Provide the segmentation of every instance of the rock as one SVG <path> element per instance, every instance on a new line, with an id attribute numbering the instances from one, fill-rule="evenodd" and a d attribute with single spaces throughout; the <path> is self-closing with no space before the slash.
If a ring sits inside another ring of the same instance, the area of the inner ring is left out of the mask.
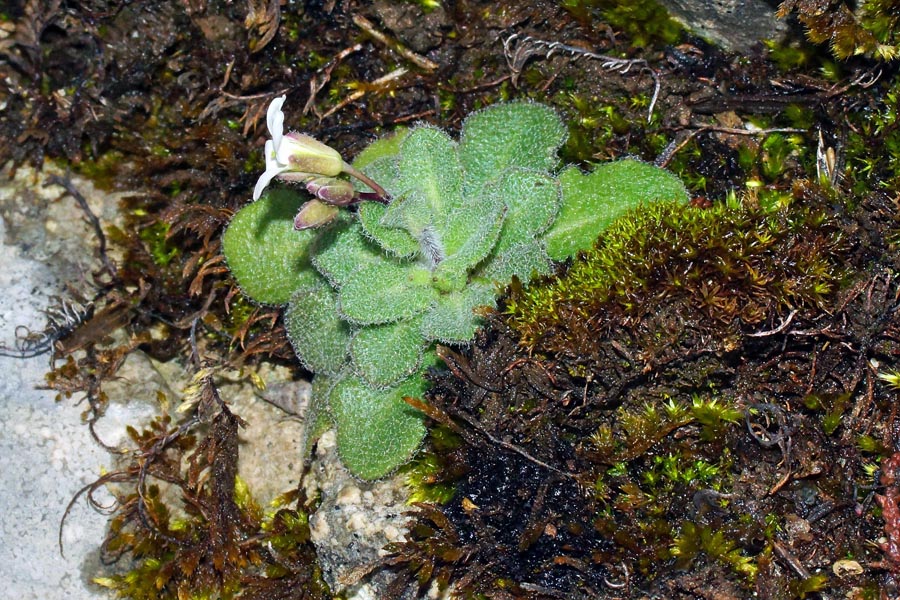
<path id="1" fill-rule="evenodd" d="M 48 369 L 48 355 L 25 359 L 0 357 L 0 491 L 0 537 L 7 541 L 0 549 L 0 581 L 4 581 L 4 595 L 11 598 L 59 600 L 65 599 L 82 600 L 109 597 L 105 590 L 88 583 L 100 564 L 96 550 L 105 533 L 105 519 L 82 502 L 75 504 L 60 538 L 66 555 L 61 554 L 57 538 L 61 517 L 70 499 L 83 486 L 95 480 L 110 457 L 93 439 L 82 419 L 83 407 L 70 400 L 57 402 L 53 391 L 39 389 Z M 5 292 L 0 297 L 0 340 L 9 348 L 15 347 L 16 327 L 39 331 L 45 324 L 44 310 L 52 301 L 51 296 L 63 294 L 65 281 L 83 279 L 97 264 L 93 256 L 93 234 L 70 198 L 59 200 L 61 189 L 41 186 L 49 173 L 60 173 L 49 165 L 43 174 L 21 167 L 14 179 L 0 174 L 0 284 Z M 78 181 L 77 186 L 89 197 L 93 209 L 101 214 L 108 204 L 115 207 L 115 197 L 94 192 L 88 182 Z M 134 414 L 109 411 L 104 423 L 124 434 L 124 424 L 136 418 Z M 99 494 L 97 499 L 109 501 L 110 497 Z"/>
<path id="2" fill-rule="evenodd" d="M 76 398 L 56 400 L 55 392 L 39 389 L 49 368 L 48 354 L 29 359 L 0 357 L 0 505 L 0 531 L 4 540 L 16 540 L 0 547 L 0 577 L 10 598 L 56 600 L 94 600 L 111 596 L 90 580 L 124 567 L 100 565 L 99 548 L 105 535 L 107 517 L 91 509 L 83 497 L 74 504 L 61 535 L 66 555 L 60 555 L 57 539 L 58 525 L 69 501 L 84 486 L 96 480 L 102 472 L 116 469 L 116 458 L 93 439 L 82 416 L 86 407 Z M 49 163 L 41 173 L 21 167 L 14 178 L 0 176 L 0 306 L 0 339 L 8 350 L 15 348 L 16 328 L 39 332 L 45 324 L 44 310 L 71 285 L 83 292 L 90 290 L 91 273 L 100 269 L 93 230 L 71 197 L 62 195 L 61 187 L 43 187 L 49 176 L 63 174 Z M 311 517 L 313 536 L 328 582 L 344 590 L 337 578 L 379 557 L 384 544 L 402 539 L 406 493 L 399 478 L 373 483 L 357 481 L 340 464 L 331 432 L 323 437 L 305 487 L 321 499 L 320 509 Z M 249 381 L 224 374 L 219 380 L 220 395 L 247 424 L 240 432 L 239 474 L 262 507 L 275 497 L 298 486 L 301 473 L 301 422 L 287 413 L 302 415 L 310 393 L 309 382 L 292 380 L 289 368 L 264 366 L 257 373 L 268 387 L 259 391 Z M 192 374 L 178 361 L 161 363 L 136 350 L 129 355 L 113 380 L 103 385 L 110 402 L 95 428 L 99 438 L 110 447 L 129 446 L 126 426 L 141 427 L 160 412 L 156 392 L 163 393 L 174 411 Z M 88 181 L 74 177 L 73 183 L 104 223 L 116 221 L 118 197 L 95 189 Z M 347 591 L 354 600 L 377 599 L 389 575 L 381 574 Z M 109 504 L 113 497 L 102 489 L 95 498 Z"/>
<path id="3" fill-rule="evenodd" d="M 310 519 L 311 536 L 318 555 L 325 579 L 334 593 L 344 592 L 353 600 L 375 600 L 384 597 L 383 590 L 390 580 L 390 573 L 383 572 L 349 585 L 342 581 L 359 569 L 364 569 L 384 555 L 383 546 L 390 542 L 401 542 L 406 529 L 407 491 L 400 476 L 376 482 L 367 482 L 356 479 L 340 464 L 337 454 L 334 432 L 329 431 L 319 440 L 310 478 L 305 484 L 308 497 L 321 496 L 321 503 Z"/>
<path id="4" fill-rule="evenodd" d="M 63 556 L 56 538 L 65 508 L 78 490 L 96 480 L 102 472 L 116 469 L 116 458 L 93 439 L 82 415 L 87 407 L 79 397 L 57 400 L 55 391 L 39 389 L 49 368 L 49 354 L 27 359 L 0 356 L 0 506 L 0 531 L 4 540 L 16 540 L 0 547 L 0 577 L 8 597 L 86 600 L 109 597 L 108 591 L 91 583 L 92 579 L 122 565 L 101 566 L 98 551 L 105 536 L 107 516 L 91 509 L 83 497 L 74 504 L 62 530 Z M 46 321 L 43 311 L 65 293 L 67 283 L 82 291 L 90 289 L 91 273 L 99 269 L 94 232 L 71 197 L 61 197 L 60 187 L 42 187 L 48 176 L 63 173 L 49 164 L 41 173 L 21 167 L 14 178 L 0 176 L 0 309 L 0 340 L 9 351 L 16 347 L 16 330 L 42 331 Z M 300 423 L 260 397 L 259 391 L 244 379 L 220 383 L 220 394 L 248 424 L 240 431 L 241 449 L 239 472 L 258 502 L 265 507 L 276 495 L 298 487 L 300 475 Z M 103 385 L 110 402 L 95 428 L 99 438 L 110 447 L 130 446 L 125 427 L 141 427 L 160 412 L 156 392 L 163 392 L 174 410 L 191 375 L 178 361 L 161 363 L 136 350 L 129 355 L 113 380 Z M 73 182 L 96 214 L 107 224 L 116 218 L 118 197 L 100 192 L 86 181 L 74 176 Z M 284 367 L 260 369 L 260 377 L 284 395 L 303 401 L 309 390 L 309 383 L 288 381 L 291 372 Z M 95 498 L 110 505 L 112 496 L 102 489 Z"/>
<path id="5" fill-rule="evenodd" d="M 775 8 L 770 3 L 760 0 L 660 0 L 660 4 L 666 8 L 674 18 L 695 34 L 712 42 L 727 50 L 738 52 L 746 52 L 761 40 L 782 38 L 789 29 L 787 23 L 775 17 Z"/>
<path id="6" fill-rule="evenodd" d="M 402 42 L 407 45 L 415 52 L 425 53 L 437 47 L 443 39 L 444 30 L 452 25 L 442 4 L 427 12 L 415 3 L 399 2 L 387 0 L 379 0 L 373 4 L 373 9 L 386 28 Z"/>

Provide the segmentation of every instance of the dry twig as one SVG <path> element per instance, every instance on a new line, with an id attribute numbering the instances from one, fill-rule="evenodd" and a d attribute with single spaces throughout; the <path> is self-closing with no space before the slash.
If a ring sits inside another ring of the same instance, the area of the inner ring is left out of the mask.
<path id="1" fill-rule="evenodd" d="M 651 68 L 645 59 L 625 59 L 597 53 L 558 42 L 553 42 L 537 39 L 527 35 L 513 34 L 503 41 L 505 59 L 512 74 L 512 83 L 517 86 L 519 75 L 530 58 L 538 56 L 549 59 L 554 53 L 567 54 L 574 60 L 583 57 L 600 61 L 603 69 L 625 75 L 636 67 L 639 71 L 648 73 L 654 81 L 654 90 L 648 110 L 647 122 L 650 122 L 661 88 L 659 74 Z"/>
<path id="2" fill-rule="evenodd" d="M 382 32 L 375 28 L 374 24 L 362 15 L 356 14 L 352 19 L 355 24 L 362 29 L 370 36 L 383 45 L 397 53 L 423 70 L 430 72 L 437 70 L 440 65 L 403 46 L 398 40 L 391 38 Z"/>

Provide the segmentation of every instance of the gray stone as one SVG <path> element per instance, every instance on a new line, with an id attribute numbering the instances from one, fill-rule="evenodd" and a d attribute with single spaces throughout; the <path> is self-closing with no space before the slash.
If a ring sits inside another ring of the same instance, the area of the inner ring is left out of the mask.
<path id="1" fill-rule="evenodd" d="M 98 568 L 97 548 L 104 535 L 105 519 L 82 502 L 75 505 L 61 534 L 65 555 L 61 554 L 57 539 L 61 518 L 68 502 L 80 488 L 96 479 L 104 465 L 109 464 L 109 455 L 92 438 L 82 419 L 83 407 L 70 400 L 56 401 L 54 392 L 40 389 L 49 366 L 47 355 L 28 359 L 0 357 L 0 538 L 0 579 L 4 584 L 4 597 L 32 600 L 94 599 L 110 597 L 106 591 L 88 582 Z M 46 175 L 22 168 L 13 179 L 0 175 L 0 318 L 0 340 L 8 347 L 14 347 L 17 326 L 39 331 L 46 321 L 42 310 L 52 302 L 51 296 L 62 294 L 65 280 L 85 278 L 95 264 L 89 244 L 93 237 L 77 211 L 58 200 L 61 190 L 41 186 Z M 124 435 L 124 425 L 136 416 L 111 409 L 105 419 L 111 430 Z M 95 210 L 102 212 L 105 201 L 101 194 L 91 194 Z M 97 499 L 108 501 L 112 498 L 101 493 Z M 106 441 L 113 443 L 123 441 L 112 437 Z"/>
<path id="2" fill-rule="evenodd" d="M 388 0 L 378 0 L 371 6 L 385 27 L 403 43 L 408 45 L 414 52 L 425 53 L 435 48 L 441 43 L 445 30 L 449 29 L 452 24 L 443 6 L 439 5 L 431 10 L 427 11 L 415 3 L 399 2 Z"/>
<path id="3" fill-rule="evenodd" d="M 692 32 L 728 50 L 739 52 L 747 52 L 755 44 L 764 39 L 779 39 L 787 33 L 788 27 L 784 21 L 776 18 L 774 5 L 763 0 L 658 0 L 672 16 Z"/>
<path id="4" fill-rule="evenodd" d="M 353 576 L 355 571 L 364 570 L 384 555 L 384 544 L 403 541 L 407 518 L 404 514 L 409 508 L 406 504 L 408 494 L 400 476 L 376 482 L 359 481 L 342 467 L 337 455 L 334 432 L 326 432 L 318 442 L 315 460 L 312 465 L 312 478 L 307 482 L 306 491 L 309 496 L 321 495 L 321 503 L 310 519 L 311 536 L 320 560 L 324 577 L 334 593 L 343 592 L 355 600 L 376 600 L 382 597 L 384 588 L 390 579 L 387 573 L 380 573 L 357 582 Z"/>

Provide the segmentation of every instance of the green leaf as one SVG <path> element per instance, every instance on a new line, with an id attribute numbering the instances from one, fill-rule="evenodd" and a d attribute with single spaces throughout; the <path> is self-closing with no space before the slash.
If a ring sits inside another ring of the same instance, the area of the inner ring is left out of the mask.
<path id="1" fill-rule="evenodd" d="M 383 226 L 381 222 L 387 207 L 382 203 L 367 201 L 359 205 L 358 214 L 364 233 L 389 253 L 400 258 L 411 258 L 417 255 L 420 249 L 418 243 L 406 230 L 398 228 L 391 228 Z"/>
<path id="2" fill-rule="evenodd" d="M 376 389 L 357 377 L 348 377 L 336 383 L 329 394 L 329 403 L 336 428 L 338 452 L 343 464 L 355 475 L 364 479 L 372 480 L 384 477 L 409 460 L 421 443 L 426 431 L 421 413 L 404 402 L 403 398 L 407 396 L 420 398 L 428 385 L 421 376 L 414 376 L 389 389 Z"/>
<path id="3" fill-rule="evenodd" d="M 368 171 L 368 166 L 380 159 L 387 157 L 393 157 L 399 154 L 402 144 L 410 130 L 404 127 L 400 127 L 392 133 L 373 142 L 359 153 L 352 163 L 355 168 L 362 170 L 371 177 L 374 175 Z"/>
<path id="4" fill-rule="evenodd" d="M 336 381 L 336 377 L 316 373 L 311 382 L 311 388 L 309 401 L 302 423 L 300 446 L 304 464 L 310 459 L 313 447 L 318 438 L 333 425 L 328 404 L 328 395 Z"/>
<path id="5" fill-rule="evenodd" d="M 405 265 L 384 261 L 355 271 L 345 282 L 339 293 L 339 308 L 343 317 L 357 325 L 369 325 L 393 322 L 419 314 L 428 308 L 436 299 L 437 293 L 431 285 L 431 273 L 425 268 L 411 264 Z"/>
<path id="6" fill-rule="evenodd" d="M 407 193 L 411 190 L 420 191 L 433 215 L 444 215 L 457 207 L 461 201 L 463 175 L 457 150 L 457 143 L 440 129 L 428 126 L 417 127 L 407 138 L 402 145 L 399 163 L 401 193 Z"/>
<path id="7" fill-rule="evenodd" d="M 496 290 L 492 283 L 481 282 L 473 282 L 460 292 L 441 295 L 439 302 L 425 313 L 422 326 L 422 333 L 426 339 L 450 344 L 466 343 L 472 339 L 477 329 L 483 322 L 483 318 L 475 314 L 474 310 L 481 306 L 495 307 Z"/>
<path id="8" fill-rule="evenodd" d="M 394 384 L 415 372 L 420 363 L 426 343 L 421 334 L 421 316 L 393 323 L 363 327 L 358 330 L 351 341 L 350 352 L 354 372 L 370 384 L 377 387 L 384 387 Z"/>
<path id="9" fill-rule="evenodd" d="M 502 199 L 507 204 L 507 212 L 500 238 L 496 247 L 497 252 L 531 241 L 545 232 L 555 220 L 560 209 L 561 199 L 561 186 L 557 180 L 543 173 L 516 168 L 505 171 L 497 183 L 489 187 L 490 193 Z"/>
<path id="10" fill-rule="evenodd" d="M 506 207 L 499 197 L 489 194 L 467 205 L 461 207 L 448 217 L 448 242 L 445 248 L 451 250 L 443 261 L 438 264 L 434 270 L 434 286 L 444 292 L 461 290 L 466 285 L 469 272 L 490 253 L 497 242 L 503 225 Z"/>
<path id="11" fill-rule="evenodd" d="M 362 171 L 377 183 L 379 184 L 391 195 L 397 194 L 398 190 L 399 168 L 398 170 L 399 155 L 381 157 L 366 166 Z M 369 186 L 361 181 L 354 178 L 353 181 L 355 189 L 365 192 L 374 192 Z"/>
<path id="12" fill-rule="evenodd" d="M 549 255 L 555 260 L 562 260 L 578 252 L 592 247 L 598 235 L 617 217 L 641 204 L 662 201 L 676 201 L 687 202 L 689 197 L 685 187 L 679 178 L 665 170 L 636 160 L 627 159 L 596 166 L 592 173 L 584 174 L 575 167 L 568 168 L 559 177 L 562 187 L 562 206 L 559 216 L 544 237 Z"/>
<path id="13" fill-rule="evenodd" d="M 552 262 L 542 242 L 535 240 L 522 242 L 513 246 L 494 253 L 476 272 L 476 276 L 496 283 L 501 285 L 505 285 L 512 281 L 514 275 L 524 284 L 526 284 L 535 276 L 549 275 L 552 271 Z"/>
<path id="14" fill-rule="evenodd" d="M 312 263 L 319 272 L 326 277 L 333 286 L 338 287 L 342 286 L 353 273 L 359 269 L 366 268 L 385 261 L 378 247 L 367 239 L 360 225 L 357 221 L 346 220 L 325 229 L 313 245 Z"/>
<path id="15" fill-rule="evenodd" d="M 504 199 L 508 208 L 499 239 L 488 260 L 484 262 L 477 272 L 477 276 L 504 285 L 511 281 L 513 276 L 517 276 L 523 283 L 528 283 L 534 273 L 542 275 L 549 273 L 552 265 L 543 243 L 535 238 L 550 226 L 559 211 L 560 197 L 560 184 L 553 178 L 534 171 L 514 168 L 507 170 L 496 184 L 488 187 L 490 193 Z"/>
<path id="16" fill-rule="evenodd" d="M 255 301 L 267 304 L 282 304 L 287 302 L 294 291 L 303 286 L 316 283 L 319 278 L 309 260 L 310 245 L 318 234 L 314 231 L 294 231 L 293 220 L 301 205 L 306 199 L 288 189 L 273 189 L 264 194 L 259 200 L 244 207 L 235 215 L 224 233 L 222 243 L 223 252 L 229 267 L 243 292 Z"/>
<path id="17" fill-rule="evenodd" d="M 466 178 L 465 191 L 466 195 L 477 194 L 484 185 L 497 178 L 509 167 L 520 167 L 546 173 L 554 168 L 557 162 L 556 152 L 566 139 L 567 130 L 556 112 L 548 106 L 523 101 L 492 106 L 471 115 L 465 120 L 461 134 L 459 154 Z"/>
<path id="18" fill-rule="evenodd" d="M 305 287 L 295 292 L 285 312 L 285 325 L 288 337 L 302 365 L 310 371 L 331 375 L 337 373 L 346 365 L 351 334 L 349 325 L 341 319 L 337 312 L 335 295 L 331 288 L 323 282 L 316 285 Z"/>
<path id="19" fill-rule="evenodd" d="M 424 125 L 412 131 L 403 143 L 400 157 L 398 191 L 388 208 L 382 222 L 387 227 L 404 227 L 414 238 L 419 239 L 426 227 L 434 226 L 436 215 L 446 215 L 461 203 L 462 173 L 455 143 L 444 131 Z"/>

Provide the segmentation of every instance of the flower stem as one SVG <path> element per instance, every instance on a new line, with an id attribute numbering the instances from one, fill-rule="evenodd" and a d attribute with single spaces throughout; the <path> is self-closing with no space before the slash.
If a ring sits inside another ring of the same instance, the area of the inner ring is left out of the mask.
<path id="1" fill-rule="evenodd" d="M 367 185 L 386 203 L 388 200 L 388 194 L 383 188 L 370 178 L 360 171 L 356 169 L 347 163 L 343 161 L 343 171 L 349 175 L 361 181 Z"/>

